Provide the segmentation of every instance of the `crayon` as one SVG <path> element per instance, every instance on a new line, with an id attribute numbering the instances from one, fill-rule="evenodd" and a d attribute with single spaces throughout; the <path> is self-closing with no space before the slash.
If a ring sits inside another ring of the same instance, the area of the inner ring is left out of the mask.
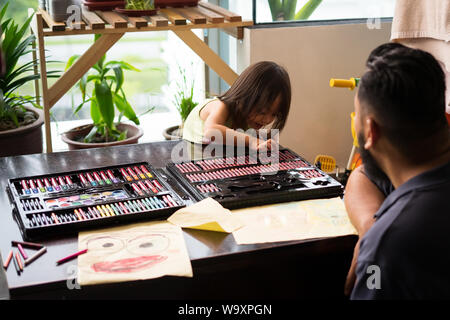
<path id="1" fill-rule="evenodd" d="M 55 212 L 54 214 L 53 211 L 51 215 L 53 220 L 55 224 L 59 224 L 60 223 L 56 215 L 55 216 Z"/>
<path id="2" fill-rule="evenodd" d="M 73 183 L 70 177 L 69 176 L 65 176 L 65 178 L 67 182 L 67 184 L 72 185 Z"/>
<path id="3" fill-rule="evenodd" d="M 45 189 L 46 188 L 48 192 L 53 192 L 53 188 L 50 183 L 48 179 L 46 178 L 43 179 L 45 185 Z"/>
<path id="4" fill-rule="evenodd" d="M 129 167 L 125 170 L 127 170 L 129 174 L 133 177 L 134 180 L 139 180 L 139 179 L 135 172 Z"/>
<path id="5" fill-rule="evenodd" d="M 51 180 L 52 185 L 54 189 L 54 190 L 59 191 L 61 190 L 61 188 L 58 184 L 55 178 L 53 177 L 49 180 Z"/>
<path id="6" fill-rule="evenodd" d="M 13 261 L 17 274 L 20 275 L 21 271 L 18 263 L 16 255 L 14 255 L 13 260 Z"/>
<path id="7" fill-rule="evenodd" d="M 82 216 L 83 220 L 87 220 L 88 219 L 84 211 L 80 208 L 79 207 L 78 211 L 81 216 Z"/>
<path id="8" fill-rule="evenodd" d="M 141 189 L 134 183 L 131 184 L 131 185 L 134 190 L 138 195 L 143 196 L 143 193 Z"/>
<path id="9" fill-rule="evenodd" d="M 167 195 L 167 198 L 172 202 L 174 206 L 177 206 L 178 204 L 172 197 L 171 195 Z"/>
<path id="10" fill-rule="evenodd" d="M 45 253 L 46 251 L 46 247 L 43 247 L 32 256 L 29 259 L 25 260 L 25 264 L 26 266 L 30 264 Z"/>
<path id="11" fill-rule="evenodd" d="M 82 216 L 79 214 L 78 209 L 75 209 L 74 212 L 77 217 L 79 221 L 83 220 Z"/>
<path id="12" fill-rule="evenodd" d="M 16 252 L 15 258 L 16 258 L 18 265 L 20 269 L 20 271 L 23 271 L 23 264 L 19 254 L 19 252 Z"/>
<path id="13" fill-rule="evenodd" d="M 61 259 L 56 262 L 57 265 L 64 263 L 73 259 L 79 256 L 80 255 L 84 254 L 89 250 L 85 249 L 84 250 L 77 252 L 66 257 Z"/>
<path id="14" fill-rule="evenodd" d="M 112 212 L 116 215 L 120 215 L 120 212 L 112 205 L 114 204 L 107 204 L 106 207 Z"/>
<path id="15" fill-rule="evenodd" d="M 17 246 L 20 253 L 23 257 L 25 259 L 29 258 L 28 257 L 21 244 L 18 244 Z"/>
<path id="16" fill-rule="evenodd" d="M 107 216 L 100 207 L 101 206 L 96 206 L 96 208 L 100 213 L 102 217 L 107 217 Z"/>
<path id="17" fill-rule="evenodd" d="M 150 209 L 155 209 L 155 208 L 151 202 L 150 202 L 148 198 L 143 198 L 145 199 L 142 199 L 147 205 Z"/>
<path id="18" fill-rule="evenodd" d="M 3 266 L 6 271 L 10 263 L 13 256 L 13 250 L 11 250 L 6 259 Z"/>
<path id="19" fill-rule="evenodd" d="M 94 177 L 97 181 L 99 184 L 103 186 L 105 184 L 105 180 L 104 182 L 100 177 L 97 172 L 93 172 Z"/>
<path id="20" fill-rule="evenodd" d="M 141 189 L 142 190 L 146 193 L 150 193 L 148 189 L 144 184 L 142 181 L 138 181 L 138 184 Z"/>
<path id="21" fill-rule="evenodd" d="M 63 178 L 61 176 L 57 177 L 60 187 L 61 186 L 63 186 L 67 184 L 65 183 Z"/>
<path id="22" fill-rule="evenodd" d="M 107 170 L 106 172 L 109 177 L 110 178 L 112 182 L 116 184 L 120 182 L 113 174 L 111 170 Z"/>
<path id="23" fill-rule="evenodd" d="M 36 182 L 38 186 L 38 190 L 39 189 L 41 193 L 45 193 L 46 191 L 46 190 L 43 185 L 41 181 L 39 180 L 41 179 L 36 179 Z"/>
<path id="24" fill-rule="evenodd" d="M 33 192 L 34 193 L 38 193 L 39 191 L 36 187 L 36 185 L 35 185 L 33 180 L 31 180 L 33 179 L 29 180 L 29 184 Z"/>
<path id="25" fill-rule="evenodd" d="M 93 179 L 89 172 L 85 174 L 87 178 L 91 185 L 95 187 L 96 185 L 97 187 L 97 182 Z"/>
<path id="26" fill-rule="evenodd" d="M 130 182 L 133 181 L 132 177 L 128 175 L 124 169 L 122 168 L 119 169 L 122 175 L 126 180 Z"/>
<path id="27" fill-rule="evenodd" d="M 135 172 L 139 175 L 141 179 L 146 179 L 145 175 L 144 175 L 140 169 L 136 166 L 133 167 L 133 168 Z"/>
<path id="28" fill-rule="evenodd" d="M 152 175 L 143 164 L 142 166 L 141 164 L 140 169 L 150 178 L 154 177 Z"/>
<path id="29" fill-rule="evenodd" d="M 79 176 L 80 180 L 81 181 L 83 185 L 88 186 L 89 186 L 89 184 L 85 177 L 81 174 L 77 175 Z"/>
<path id="30" fill-rule="evenodd" d="M 126 214 L 130 213 L 129 212 L 125 206 L 120 202 L 118 203 L 119 205 Z"/>
<path id="31" fill-rule="evenodd" d="M 156 194 L 157 192 L 158 194 L 158 190 L 151 184 L 149 180 L 145 180 L 145 183 L 152 192 Z"/>
<path id="32" fill-rule="evenodd" d="M 100 175 L 106 183 L 107 184 L 112 184 L 111 180 L 109 179 L 108 178 L 103 171 L 100 171 Z"/>
<path id="33" fill-rule="evenodd" d="M 31 191 L 30 191 L 28 186 L 25 180 L 22 180 L 21 183 L 24 195 L 25 194 L 31 194 Z"/>
<path id="34" fill-rule="evenodd" d="M 158 180 L 154 180 L 152 181 L 154 185 L 156 185 L 159 189 L 161 191 L 164 189 L 160 183 L 159 184 Z"/>

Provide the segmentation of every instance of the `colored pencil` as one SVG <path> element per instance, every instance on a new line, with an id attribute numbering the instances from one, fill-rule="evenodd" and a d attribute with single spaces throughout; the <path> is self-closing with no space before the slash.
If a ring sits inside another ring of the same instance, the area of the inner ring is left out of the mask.
<path id="1" fill-rule="evenodd" d="M 61 259 L 56 262 L 58 265 L 64 263 L 77 257 L 80 255 L 81 255 L 87 252 L 87 249 L 85 249 L 83 250 L 78 252 Z"/>

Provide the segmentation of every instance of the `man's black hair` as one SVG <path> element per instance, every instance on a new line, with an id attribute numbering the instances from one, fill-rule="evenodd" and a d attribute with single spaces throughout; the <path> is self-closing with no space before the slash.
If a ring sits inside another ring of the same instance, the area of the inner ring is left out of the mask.
<path id="1" fill-rule="evenodd" d="M 424 142 L 442 130 L 449 127 L 445 115 L 445 75 L 438 61 L 430 54 L 424 51 L 407 47 L 397 43 L 386 43 L 373 50 L 366 63 L 368 70 L 362 77 L 359 85 L 358 96 L 363 110 L 371 111 L 382 131 L 393 144 L 405 155 L 416 156 L 418 141 Z"/>

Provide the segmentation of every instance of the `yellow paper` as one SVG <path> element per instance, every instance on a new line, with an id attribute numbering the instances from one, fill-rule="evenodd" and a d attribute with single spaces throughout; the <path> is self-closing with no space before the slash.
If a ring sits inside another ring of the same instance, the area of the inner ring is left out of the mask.
<path id="1" fill-rule="evenodd" d="M 192 269 L 181 229 L 165 221 L 157 221 L 124 226 L 80 233 L 78 241 L 79 250 L 88 249 L 87 253 L 78 257 L 78 283 L 82 285 L 150 279 L 167 275 L 189 277 L 193 276 Z"/>
<path id="2" fill-rule="evenodd" d="M 190 206 L 181 209 L 177 211 L 171 216 L 167 220 L 175 225 L 184 228 L 196 229 L 230 233 L 244 226 L 237 216 L 231 214 L 231 211 L 222 207 L 218 202 L 211 198 L 207 198 Z"/>
<path id="3" fill-rule="evenodd" d="M 317 238 L 343 236 L 357 233 L 348 218 L 343 201 L 339 198 L 324 199 L 290 202 L 236 210 L 231 211 L 233 214 L 240 218 L 244 225 L 241 229 L 232 232 L 237 244 L 249 244 L 284 241 L 301 240 Z"/>

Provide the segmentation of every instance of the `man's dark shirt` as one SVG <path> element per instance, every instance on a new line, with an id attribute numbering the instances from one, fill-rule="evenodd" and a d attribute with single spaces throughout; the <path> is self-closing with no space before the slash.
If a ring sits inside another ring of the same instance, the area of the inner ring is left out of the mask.
<path id="1" fill-rule="evenodd" d="M 376 221 L 361 241 L 356 273 L 357 281 L 350 299 L 450 299 L 450 162 L 444 165 L 421 174 L 409 180 L 396 189 L 390 192 L 378 211 L 375 215 Z M 386 182 L 378 183 L 374 181 L 382 191 L 389 191 Z"/>

